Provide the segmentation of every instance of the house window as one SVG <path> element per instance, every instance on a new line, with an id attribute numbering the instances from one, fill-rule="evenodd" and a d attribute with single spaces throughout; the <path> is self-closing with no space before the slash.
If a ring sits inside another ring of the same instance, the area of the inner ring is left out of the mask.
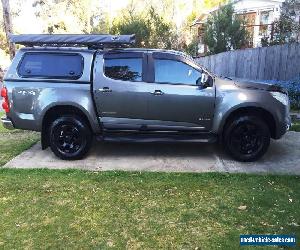
<path id="1" fill-rule="evenodd" d="M 260 18 L 259 35 L 262 36 L 266 36 L 268 33 L 268 26 L 270 23 L 270 11 L 262 11 L 260 14 Z"/>
<path id="2" fill-rule="evenodd" d="M 247 47 L 253 47 L 253 43 L 254 31 L 256 15 L 257 15 L 256 12 L 251 12 L 247 13 L 237 14 L 237 17 L 244 22 L 245 26 L 249 36 L 248 43 Z"/>

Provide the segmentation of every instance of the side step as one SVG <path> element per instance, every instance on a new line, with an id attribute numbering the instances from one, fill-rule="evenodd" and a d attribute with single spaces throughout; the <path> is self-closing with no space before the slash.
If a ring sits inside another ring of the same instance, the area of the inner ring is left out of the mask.
<path id="1" fill-rule="evenodd" d="M 155 142 L 181 142 L 204 143 L 215 143 L 217 140 L 217 135 L 209 133 L 186 134 L 180 133 L 123 133 L 113 132 L 111 133 L 104 133 L 103 135 L 99 135 L 95 138 L 100 141 L 123 142 L 140 142 L 144 143 Z"/>

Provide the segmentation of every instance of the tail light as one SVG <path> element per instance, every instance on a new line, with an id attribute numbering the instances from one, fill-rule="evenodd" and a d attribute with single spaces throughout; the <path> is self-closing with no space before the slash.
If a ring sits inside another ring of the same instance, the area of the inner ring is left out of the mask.
<path id="1" fill-rule="evenodd" d="M 8 92 L 6 87 L 2 87 L 1 92 L 1 97 L 3 97 L 2 106 L 2 107 L 7 114 L 10 110 L 9 103 L 8 95 Z"/>

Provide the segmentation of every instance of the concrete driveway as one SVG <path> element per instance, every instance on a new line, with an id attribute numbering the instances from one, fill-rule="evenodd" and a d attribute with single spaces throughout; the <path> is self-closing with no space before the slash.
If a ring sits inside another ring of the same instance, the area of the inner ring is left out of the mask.
<path id="1" fill-rule="evenodd" d="M 300 133 L 294 132 L 289 132 L 280 141 L 272 141 L 269 151 L 261 160 L 253 163 L 242 163 L 231 160 L 217 145 L 201 144 L 161 144 L 157 143 L 147 144 L 139 144 L 96 142 L 90 153 L 85 159 L 78 161 L 62 161 L 55 157 L 49 149 L 42 151 L 39 143 L 10 161 L 4 166 L 10 168 L 40 168 L 61 169 L 72 168 L 99 171 L 109 170 L 142 171 L 186 172 L 228 172 L 232 173 L 236 172 L 249 173 L 270 173 L 293 174 L 300 175 Z"/>

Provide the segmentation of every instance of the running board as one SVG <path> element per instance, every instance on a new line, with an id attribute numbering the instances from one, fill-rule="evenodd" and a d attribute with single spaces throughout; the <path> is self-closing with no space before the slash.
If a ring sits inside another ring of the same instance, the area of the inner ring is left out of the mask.
<path id="1" fill-rule="evenodd" d="M 214 134 L 209 133 L 189 134 L 164 134 L 142 133 L 104 133 L 106 134 L 96 136 L 98 137 L 95 138 L 100 141 L 123 142 L 140 142 L 144 143 L 153 142 L 180 142 L 201 143 L 215 143 L 217 140 L 217 136 Z"/>

